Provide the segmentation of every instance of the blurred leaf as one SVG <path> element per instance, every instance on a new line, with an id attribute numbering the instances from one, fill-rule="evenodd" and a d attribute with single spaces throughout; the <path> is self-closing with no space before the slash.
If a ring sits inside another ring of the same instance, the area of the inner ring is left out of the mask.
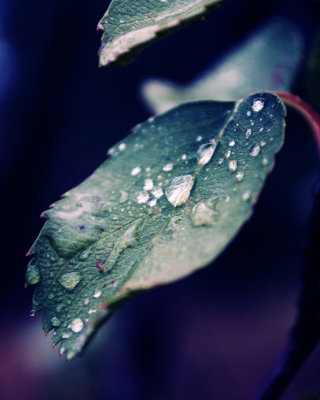
<path id="1" fill-rule="evenodd" d="M 245 42 L 227 55 L 216 65 L 193 82 L 185 86 L 181 86 L 172 82 L 160 80 L 149 80 L 142 86 L 142 94 L 149 109 L 154 113 L 163 112 L 179 104 L 190 101 L 209 99 L 232 100 L 239 98 L 247 94 L 263 90 L 289 91 L 292 85 L 302 57 L 303 47 L 302 39 L 299 31 L 293 24 L 284 19 L 277 19 L 268 23 L 258 31 L 253 33 Z"/>
<path id="2" fill-rule="evenodd" d="M 317 37 L 316 38 L 313 49 L 309 64 L 309 72 L 307 76 L 307 80 L 309 95 L 309 103 L 316 108 L 319 113 L 320 111 L 320 95 L 319 91 L 320 83 L 320 29 L 318 29 Z"/>
<path id="3" fill-rule="evenodd" d="M 60 352 L 70 359 L 79 354 L 101 324 L 123 304 L 139 292 L 183 277 L 211 262 L 230 241 L 249 217 L 268 173 L 274 165 L 274 154 L 282 147 L 285 109 L 280 99 L 270 92 L 246 97 L 235 103 L 207 101 L 186 104 L 137 126 L 133 133 L 109 151 L 111 157 L 84 182 L 69 192 L 44 215 L 48 220 L 29 253 L 33 256 L 27 271 L 26 284 L 37 284 L 33 300 L 34 312 L 44 308 L 43 325 L 45 332 L 54 329 L 53 339 L 54 345 L 62 341 Z"/>
<path id="4" fill-rule="evenodd" d="M 100 66 L 108 66 L 106 65 L 118 66 L 126 64 L 132 61 L 143 48 L 163 37 L 168 35 L 194 20 L 204 16 L 209 11 L 226 0 L 129 0 L 122 0 L 124 1 L 113 0 L 110 5 L 106 13 L 98 24 L 98 29 L 105 31 L 102 37 L 102 44 L 100 50 Z"/>

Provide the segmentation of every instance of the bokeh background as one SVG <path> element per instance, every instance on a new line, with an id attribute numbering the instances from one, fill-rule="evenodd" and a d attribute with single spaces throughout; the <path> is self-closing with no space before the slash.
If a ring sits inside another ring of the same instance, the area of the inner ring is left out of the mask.
<path id="1" fill-rule="evenodd" d="M 62 194 L 82 181 L 105 159 L 108 148 L 128 134 L 133 126 L 150 116 L 140 99 L 139 88 L 144 79 L 160 76 L 184 84 L 192 79 L 253 29 L 274 15 L 282 15 L 293 21 L 301 30 L 305 43 L 305 56 L 292 91 L 307 100 L 320 88 L 316 83 L 308 86 L 309 64 L 320 20 L 320 2 L 308 0 L 231 0 L 201 21 L 197 22 L 143 51 L 134 63 L 121 69 L 99 69 L 97 54 L 101 34 L 94 30 L 110 1 L 68 0 L 0 0 L 0 151 L 1 235 L 0 398 L 4 400 L 72 399 L 109 400 L 246 400 L 251 398 L 268 375 L 285 345 L 288 333 L 294 320 L 300 284 L 299 276 L 302 265 L 301 247 L 306 238 L 307 219 L 311 206 L 311 188 L 318 175 L 317 153 L 310 129 L 301 117 L 292 110 L 288 111 L 286 144 L 278 156 L 275 170 L 269 177 L 254 215 L 227 249 L 212 265 L 176 283 L 150 291 L 124 307 L 100 332 L 83 357 L 66 364 L 51 347 L 51 335 L 45 338 L 41 328 L 41 312 L 33 318 L 29 317 L 33 288 L 23 289 L 27 260 L 24 255 L 33 243 L 43 224 L 38 215 Z M 288 400 L 320 398 L 320 351 L 319 347 L 303 367 L 283 398 Z"/>

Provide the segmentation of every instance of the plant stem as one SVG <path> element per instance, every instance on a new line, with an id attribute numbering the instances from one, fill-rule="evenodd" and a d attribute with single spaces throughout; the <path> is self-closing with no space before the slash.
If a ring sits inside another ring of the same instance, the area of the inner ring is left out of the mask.
<path id="1" fill-rule="evenodd" d="M 281 397 L 299 370 L 317 345 L 320 339 L 320 226 L 320 177 L 314 187 L 313 194 L 314 200 L 308 226 L 308 241 L 303 251 L 304 259 L 304 264 L 302 274 L 302 284 L 298 308 L 297 318 L 291 332 L 287 348 L 269 379 L 256 398 L 256 400 L 277 400 Z M 278 92 L 274 92 L 283 100 L 286 105 L 294 106 L 307 120 L 311 126 L 313 132 L 320 152 L 320 118 L 319 114 L 300 98 L 289 93 Z"/>

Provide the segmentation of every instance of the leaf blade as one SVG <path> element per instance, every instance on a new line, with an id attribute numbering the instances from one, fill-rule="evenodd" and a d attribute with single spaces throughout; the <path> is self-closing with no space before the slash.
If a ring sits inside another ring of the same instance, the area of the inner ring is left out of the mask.
<path id="1" fill-rule="evenodd" d="M 111 157 L 84 182 L 69 192 L 65 198 L 57 202 L 45 215 L 48 220 L 30 252 L 34 256 L 28 268 L 27 283 L 34 284 L 39 276 L 34 298 L 34 311 L 44 309 L 43 325 L 45 332 L 54 329 L 53 344 L 62 343 L 60 351 L 70 359 L 81 352 L 103 321 L 107 319 L 124 303 L 140 292 L 160 284 L 168 283 L 187 275 L 211 262 L 235 235 L 248 218 L 267 175 L 273 167 L 274 155 L 282 145 L 285 109 L 279 98 L 271 92 L 248 96 L 236 103 L 210 101 L 186 104 L 150 120 L 136 127 L 134 132 L 110 151 Z M 179 202 L 170 202 L 171 191 L 179 190 Z"/>
<path id="2" fill-rule="evenodd" d="M 119 66 L 124 65 L 132 61 L 143 48 L 165 36 L 170 34 L 196 19 L 201 17 L 221 3 L 226 0 L 182 0 L 178 1 L 172 0 L 151 0 L 147 1 L 139 0 L 121 1 L 113 0 L 105 14 L 98 24 L 98 29 L 104 31 L 99 52 L 99 60 L 100 66 Z"/>

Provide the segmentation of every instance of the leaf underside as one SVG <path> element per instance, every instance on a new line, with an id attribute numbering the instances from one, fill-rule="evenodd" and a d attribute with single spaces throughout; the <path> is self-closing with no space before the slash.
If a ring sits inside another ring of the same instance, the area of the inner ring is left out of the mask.
<path id="1" fill-rule="evenodd" d="M 119 66 L 124 65 L 132 61 L 143 48 L 160 39 L 170 34 L 196 19 L 202 17 L 212 9 L 221 4 L 224 0 L 121 0 L 123 1 L 113 0 L 110 5 L 106 13 L 98 24 L 98 30 L 104 30 L 101 46 L 99 52 L 100 58 L 99 60 L 100 66 Z"/>
<path id="2" fill-rule="evenodd" d="M 223 102 L 207 101 L 185 104 L 138 125 L 130 136 L 109 150 L 110 157 L 84 182 L 69 192 L 43 214 L 48 219 L 29 253 L 33 256 L 27 268 L 26 285 L 37 284 L 33 302 L 34 312 L 43 309 L 43 328 L 46 333 L 54 328 L 53 341 L 55 345 L 61 341 L 60 353 L 70 359 L 80 353 L 100 326 L 124 303 L 142 291 L 183 277 L 211 262 L 230 241 L 249 217 L 268 173 L 274 165 L 274 155 L 280 148 L 283 142 L 285 108 L 277 96 L 269 92 L 248 96 L 237 102 Z"/>
<path id="3" fill-rule="evenodd" d="M 185 86 L 177 84 L 173 82 L 156 79 L 146 81 L 142 88 L 142 93 L 148 107 L 153 114 L 163 112 L 185 102 L 208 99 L 231 100 L 240 98 L 250 92 L 255 92 L 264 90 L 281 91 L 285 92 L 290 91 L 303 55 L 303 41 L 300 32 L 297 27 L 284 18 L 276 18 L 264 25 L 224 57 L 219 63 Z"/>

